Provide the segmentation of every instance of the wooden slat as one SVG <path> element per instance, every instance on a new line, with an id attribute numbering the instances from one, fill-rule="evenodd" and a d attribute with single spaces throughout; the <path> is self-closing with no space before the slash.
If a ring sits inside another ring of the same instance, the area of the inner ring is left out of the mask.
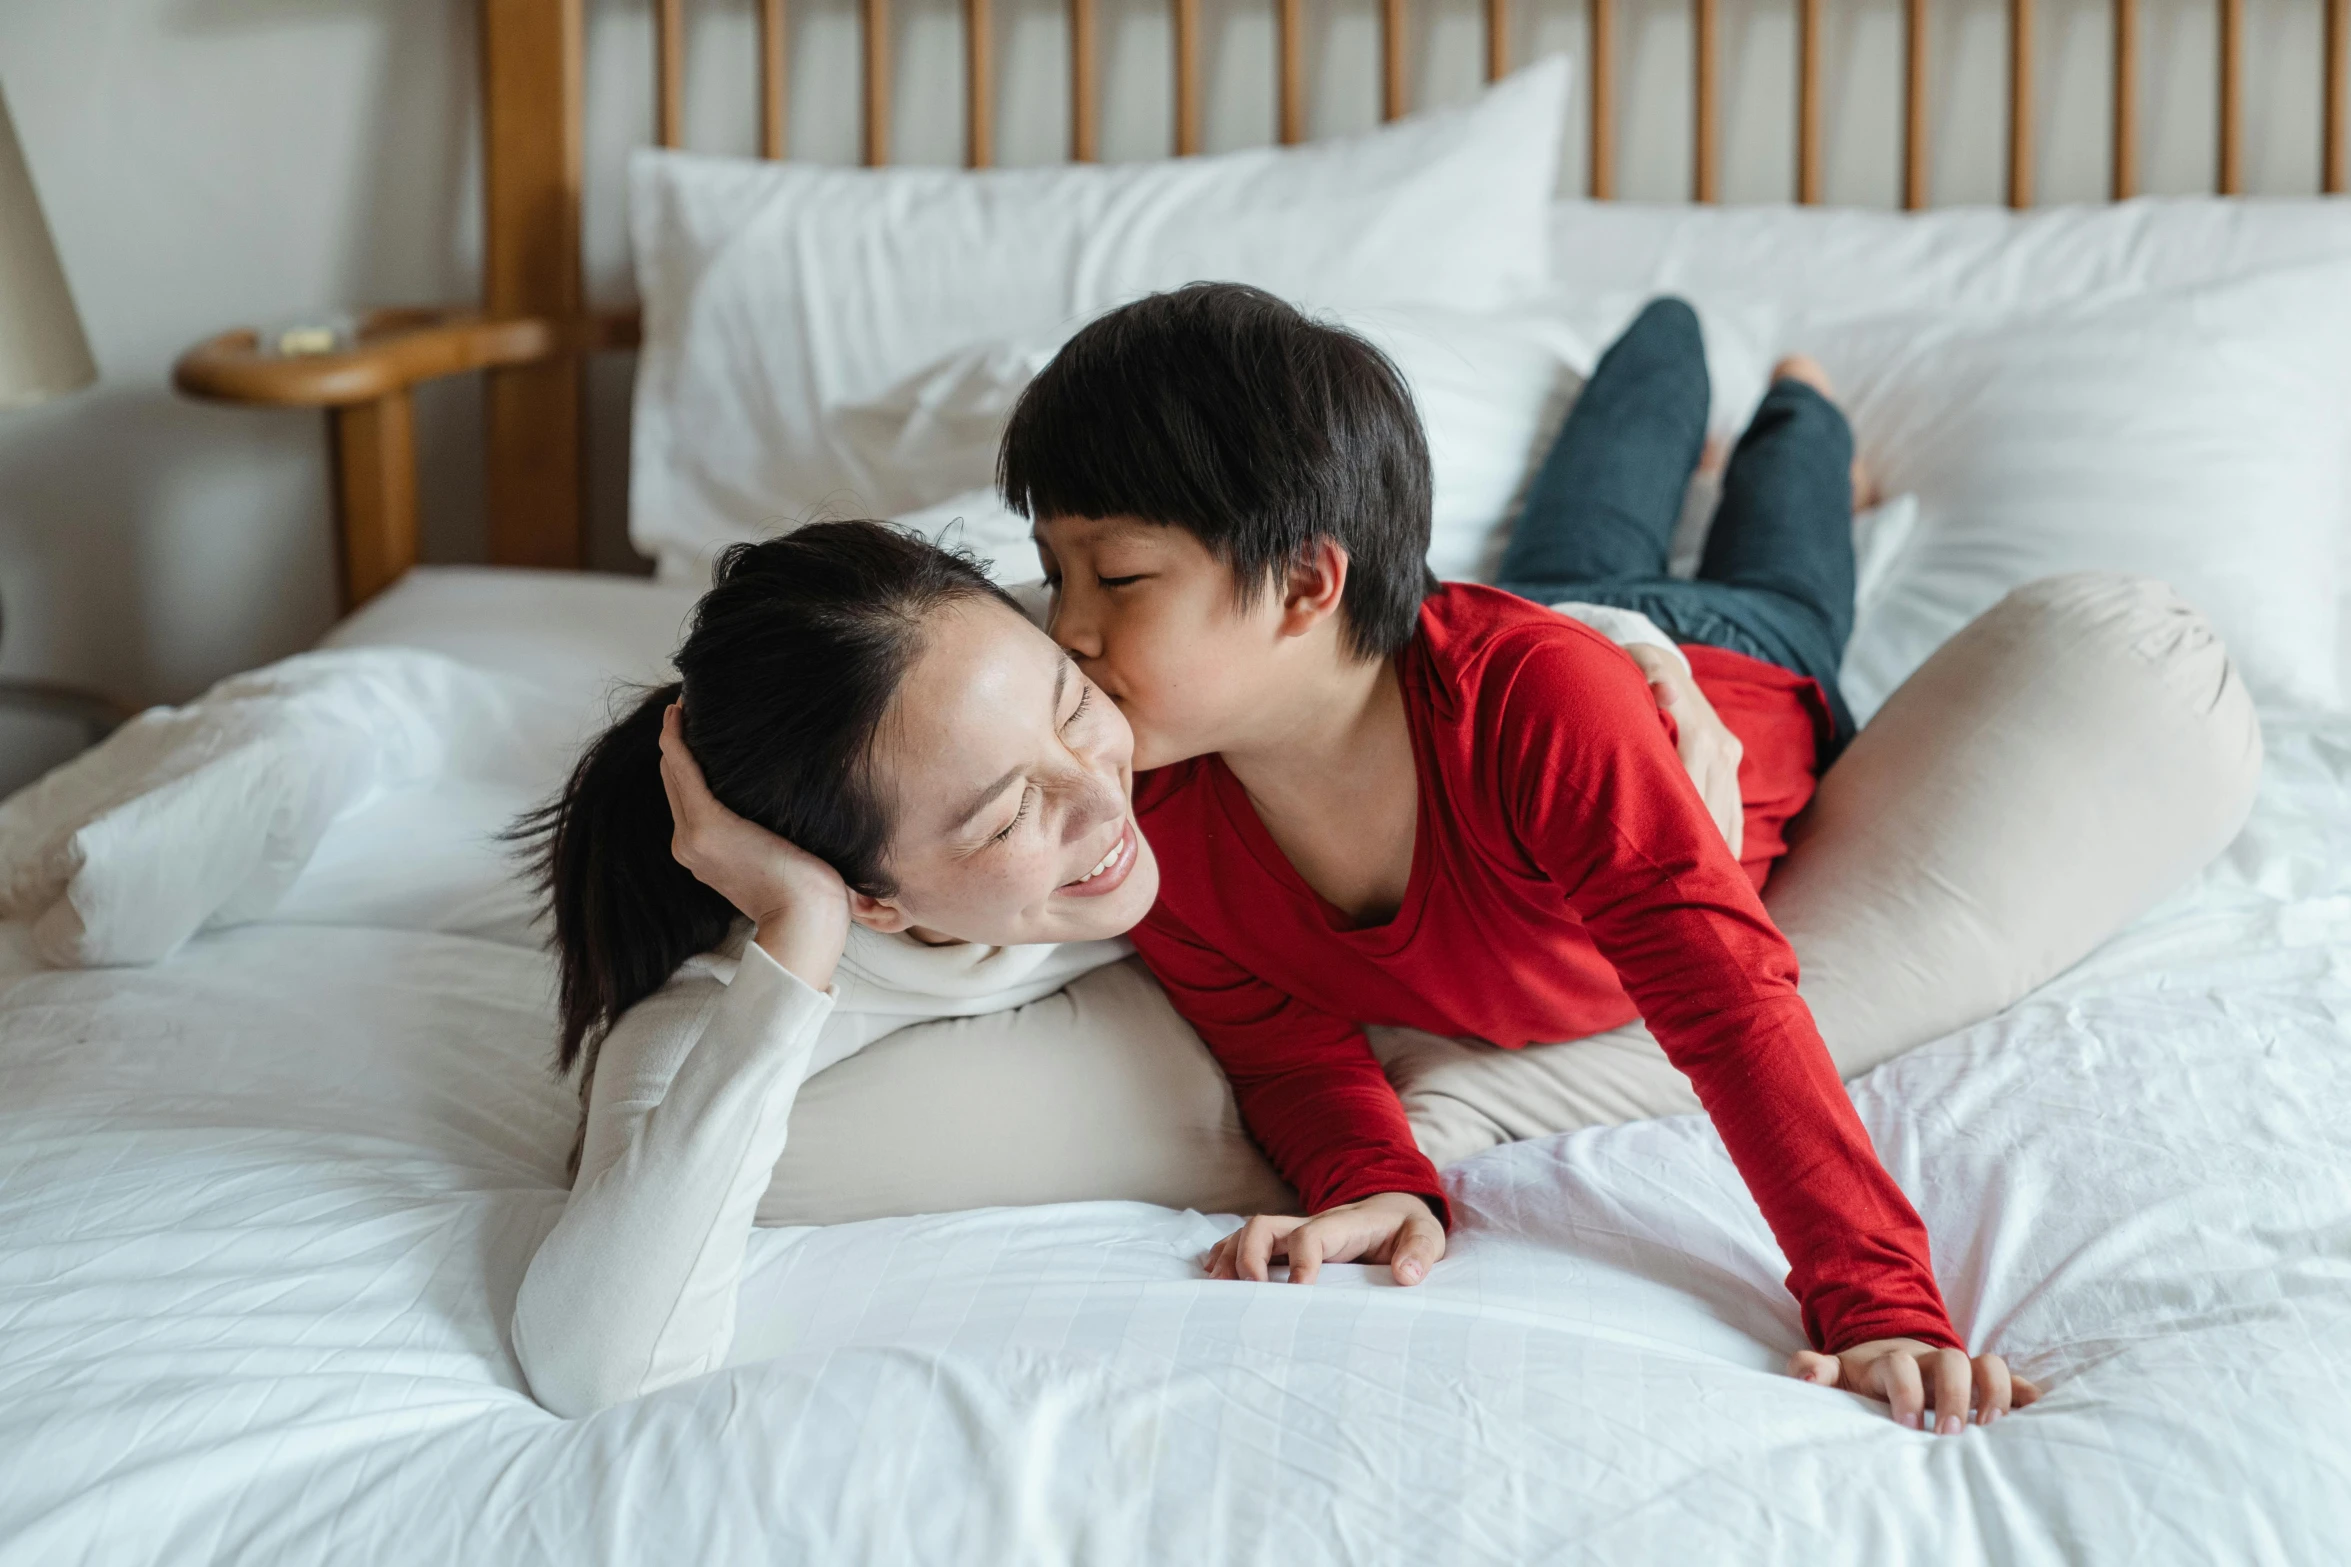
<path id="1" fill-rule="evenodd" d="M 1190 156 L 1200 152 L 1201 99 L 1199 45 L 1200 39 L 1199 0 L 1173 0 L 1174 32 L 1175 155 Z"/>
<path id="2" fill-rule="evenodd" d="M 862 162 L 868 166 L 883 166 L 889 162 L 890 93 L 890 15 L 887 0 L 861 0 L 862 40 Z"/>
<path id="3" fill-rule="evenodd" d="M 1486 50 L 1486 81 L 1499 81 L 1510 69 L 1509 17 L 1508 0 L 1485 0 Z"/>
<path id="4" fill-rule="evenodd" d="M 1719 199 L 1716 65 L 1718 0 L 1693 0 L 1693 200 L 1711 204 Z"/>
<path id="5" fill-rule="evenodd" d="M 761 152 L 765 159 L 780 160 L 786 156 L 788 141 L 787 120 L 788 44 L 786 0 L 759 0 L 759 25 Z"/>
<path id="6" fill-rule="evenodd" d="M 1821 0 L 1798 0 L 1797 200 L 1804 204 L 1819 204 L 1823 198 L 1823 172 L 1821 126 Z"/>
<path id="7" fill-rule="evenodd" d="M 1902 200 L 1905 210 L 1922 210 L 1928 203 L 1927 93 L 1928 89 L 1926 63 L 1928 19 L 1927 0 L 1905 0 L 1905 71 Z"/>
<path id="8" fill-rule="evenodd" d="M 966 74 L 966 155 L 969 168 L 986 168 L 993 162 L 994 76 L 992 61 L 993 25 L 990 0 L 965 0 Z"/>
<path id="9" fill-rule="evenodd" d="M 481 0 L 485 216 L 482 302 L 490 317 L 534 315 L 567 321 L 579 318 L 583 302 L 581 247 L 583 0 Z M 577 568 L 584 560 L 585 520 L 582 474 L 583 375 L 578 355 L 566 352 L 543 363 L 488 371 L 485 398 L 489 554 L 494 563 Z"/>
<path id="10" fill-rule="evenodd" d="M 1303 29 L 1303 0 L 1277 0 L 1277 128 L 1279 140 L 1283 145 L 1294 145 L 1304 140 Z"/>
<path id="11" fill-rule="evenodd" d="M 1590 128 L 1587 148 L 1590 162 L 1588 180 L 1589 194 L 1594 199 L 1613 199 L 1615 184 L 1615 125 L 1613 57 L 1614 0 L 1588 0 L 1589 98 Z"/>
<path id="12" fill-rule="evenodd" d="M 1404 0 L 1381 0 L 1381 102 L 1383 120 L 1393 121 L 1406 114 L 1405 21 Z"/>
<path id="13" fill-rule="evenodd" d="M 345 612 L 359 607 L 401 577 L 417 558 L 416 460 L 411 396 L 405 388 L 375 400 L 330 410 L 339 530 L 340 604 Z"/>
<path id="14" fill-rule="evenodd" d="M 2344 194 L 2351 185 L 2351 120 L 2351 57 L 2351 0 L 2327 0 L 2324 44 L 2322 188 L 2328 194 Z"/>
<path id="15" fill-rule="evenodd" d="M 656 137 L 659 145 L 669 149 L 683 146 L 684 0 L 656 0 L 655 14 L 656 110 Z"/>
<path id="16" fill-rule="evenodd" d="M 2217 189 L 2222 196 L 2242 193 L 2242 147 L 2241 60 L 2243 25 L 2243 0 L 2219 0 Z"/>
<path id="17" fill-rule="evenodd" d="M 2138 140 L 2137 25 L 2137 0 L 2113 0 L 2112 24 L 2113 46 L 2113 70 L 2110 192 L 2113 200 L 2125 200 L 2136 193 Z"/>
<path id="18" fill-rule="evenodd" d="M 2034 122 L 2033 83 L 2034 17 L 2033 0 L 2009 0 L 2009 98 L 2007 200 L 2011 208 L 2031 207 L 2034 197 Z"/>
<path id="19" fill-rule="evenodd" d="M 1069 17 L 1071 105 L 1070 114 L 1070 157 L 1075 162 L 1092 162 L 1097 158 L 1098 90 L 1096 68 L 1096 0 L 1069 0 Z"/>

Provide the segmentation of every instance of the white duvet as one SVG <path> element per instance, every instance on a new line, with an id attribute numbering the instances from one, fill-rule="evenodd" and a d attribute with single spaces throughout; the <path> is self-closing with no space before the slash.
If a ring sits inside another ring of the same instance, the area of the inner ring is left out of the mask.
<path id="1" fill-rule="evenodd" d="M 325 835 L 307 871 L 263 921 L 198 934 L 164 964 L 109 972 L 23 972 L 0 989 L 0 1562 L 1468 1562 L 2339 1561 L 2351 1552 L 2351 881 L 2351 720 L 2273 720 L 2269 771 L 2253 826 L 2201 883 L 2010 1015 L 1902 1059 L 1857 1087 L 1864 1118 L 1929 1225 L 1956 1323 L 2051 1387 L 2042 1405 L 1954 1439 L 1897 1430 L 1877 1407 L 1776 1374 L 1798 1331 L 1769 1236 L 1703 1120 L 1656 1122 L 1496 1150 L 1451 1174 L 1460 1226 L 1445 1264 L 1412 1292 L 1338 1266 L 1314 1289 L 1203 1281 L 1194 1259 L 1229 1221 L 1123 1204 L 993 1211 L 754 1235 L 733 1367 L 576 1424 L 554 1420 L 526 1397 L 504 1334 L 524 1262 L 555 1217 L 577 1103 L 549 1074 L 549 967 L 520 926 L 479 912 L 519 902 L 484 837 L 496 813 L 420 809 L 381 789 Z M 26 971 L 24 925 L 0 929 Z"/>

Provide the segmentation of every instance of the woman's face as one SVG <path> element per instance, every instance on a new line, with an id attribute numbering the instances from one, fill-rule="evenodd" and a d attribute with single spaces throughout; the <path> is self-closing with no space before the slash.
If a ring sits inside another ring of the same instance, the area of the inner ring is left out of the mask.
<path id="1" fill-rule="evenodd" d="M 1125 718 L 1049 637 L 999 601 L 974 598 L 957 602 L 927 617 L 923 644 L 875 738 L 875 777 L 896 825 L 887 864 L 898 890 L 890 899 L 857 901 L 858 918 L 873 928 L 999 945 L 1071 941 L 1115 936 L 1138 924 L 1157 897 L 1158 868 L 1130 810 L 1133 739 Z"/>

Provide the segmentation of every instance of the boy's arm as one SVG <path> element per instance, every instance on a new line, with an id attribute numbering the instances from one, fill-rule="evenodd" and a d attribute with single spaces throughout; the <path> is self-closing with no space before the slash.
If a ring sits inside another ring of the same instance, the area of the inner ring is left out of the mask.
<path id="1" fill-rule="evenodd" d="M 1311 1214 L 1385 1192 L 1418 1195 L 1444 1223 L 1447 1211 L 1435 1167 L 1419 1149 L 1400 1100 L 1374 1057 L 1360 1025 L 1313 1008 L 1249 972 L 1201 939 L 1162 905 L 1130 937 L 1182 1016 L 1197 1030 L 1231 1083 L 1243 1121 Z"/>
<path id="2" fill-rule="evenodd" d="M 1560 886 L 1674 1064 L 1688 1075 L 1792 1267 L 1787 1284 L 1802 1305 L 1806 1335 L 1816 1348 L 1836 1349 L 1895 1336 L 1958 1345 L 1932 1274 L 1925 1227 L 1878 1159 L 1799 994 L 1795 957 L 1710 821 L 1657 718 L 1655 702 L 1635 669 L 1568 644 L 1549 644 L 1528 653 L 1493 713 L 1506 808 L 1530 856 Z"/>

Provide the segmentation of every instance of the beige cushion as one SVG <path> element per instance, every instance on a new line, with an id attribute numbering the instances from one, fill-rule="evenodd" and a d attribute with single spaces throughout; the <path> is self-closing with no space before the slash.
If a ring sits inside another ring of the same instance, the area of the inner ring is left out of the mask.
<path id="1" fill-rule="evenodd" d="M 787 1145 L 757 1216 L 762 1225 L 829 1223 L 920 1212 L 1097 1199 L 1124 1199 L 1217 1212 L 1285 1211 L 1296 1199 L 1244 1131 L 1230 1089 L 1206 1049 L 1138 960 L 1131 957 L 1083 976 L 1055 994 L 1009 1011 L 916 1025 L 891 1034 L 807 1080 L 791 1113 Z"/>
<path id="2" fill-rule="evenodd" d="M 1850 1078 L 1913 1046 L 1995 1013 L 2074 962 L 2209 861 L 2243 825 L 2260 769 L 2261 739 L 2250 700 L 2209 624 L 2160 583 L 2109 573 L 2049 578 L 2017 590 L 1950 641 L 1894 694 L 1826 777 L 1765 897 L 1802 961 L 1802 985 L 1842 1072 Z M 1132 960 L 1015 1012 L 909 1027 L 812 1079 L 801 1094 L 761 1222 L 808 1223 L 997 1204 L 1121 1197 L 1222 1212 L 1278 1210 L 1294 1200 L 1246 1137 L 1214 1061 Z M 1442 1165 L 1507 1140 L 1698 1109 L 1687 1083 L 1637 1024 L 1593 1039 L 1512 1051 L 1383 1028 L 1372 1037 L 1426 1151 Z"/>

